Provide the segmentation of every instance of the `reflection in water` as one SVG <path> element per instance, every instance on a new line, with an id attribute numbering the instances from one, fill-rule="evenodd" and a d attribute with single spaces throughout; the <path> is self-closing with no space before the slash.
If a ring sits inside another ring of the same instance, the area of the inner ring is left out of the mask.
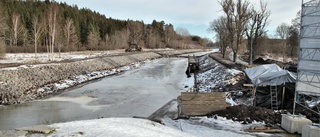
<path id="1" fill-rule="evenodd" d="M 92 97 L 86 96 L 82 96 L 78 97 L 54 97 L 47 99 L 41 101 L 53 101 L 68 102 L 72 102 L 80 105 L 80 107 L 93 111 L 95 111 L 102 107 L 103 106 L 97 105 L 99 104 L 92 105 L 88 105 L 89 103 L 94 101 L 98 99 Z"/>
<path id="2" fill-rule="evenodd" d="M 83 109 L 79 107 L 80 106 L 76 104 L 71 102 L 49 101 L 36 101 L 32 102 L 29 102 L 21 104 L 6 106 L 0 109 L 0 130 L 6 130 L 19 127 L 35 125 L 36 124 L 48 124 L 67 121 L 76 120 L 76 118 L 84 114 L 89 113 L 93 110 L 91 110 Z"/>

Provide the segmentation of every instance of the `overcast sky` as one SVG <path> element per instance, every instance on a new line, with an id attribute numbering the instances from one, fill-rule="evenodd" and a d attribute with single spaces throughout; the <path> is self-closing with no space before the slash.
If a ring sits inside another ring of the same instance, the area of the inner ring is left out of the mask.
<path id="1" fill-rule="evenodd" d="M 154 20 L 161 21 L 165 21 L 168 25 L 169 23 L 173 24 L 175 28 L 180 27 L 185 28 L 189 30 L 190 34 L 208 38 L 212 39 L 215 35 L 212 33 L 208 33 L 209 22 L 224 14 L 221 10 L 221 6 L 219 5 L 218 0 L 89 0 L 56 0 L 59 1 L 65 2 L 70 5 L 76 5 L 80 8 L 86 7 L 90 9 L 98 12 L 105 15 L 107 17 L 111 17 L 115 19 L 121 19 L 125 20 L 129 19 L 136 20 L 143 20 L 147 24 L 151 23 Z M 296 16 L 296 14 L 301 7 L 301 0 L 264 0 L 268 2 L 268 8 L 271 12 L 270 21 L 271 21 L 268 27 L 268 34 L 273 35 L 277 26 L 283 23 L 291 24 L 291 20 Z M 248 0 L 253 4 L 259 7 L 259 0 Z"/>

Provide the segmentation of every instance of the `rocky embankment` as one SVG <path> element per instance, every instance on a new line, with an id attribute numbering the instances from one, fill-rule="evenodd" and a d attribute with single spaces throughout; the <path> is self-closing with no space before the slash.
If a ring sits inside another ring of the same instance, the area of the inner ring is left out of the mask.
<path id="1" fill-rule="evenodd" d="M 162 56 L 160 54 L 153 52 L 142 52 L 128 55 L 108 57 L 104 57 L 73 62 L 65 63 L 51 64 L 31 66 L 23 68 L 11 69 L 6 69 L 0 70 L 0 104 L 15 104 L 36 99 L 44 96 L 51 93 L 48 93 L 37 89 L 51 83 L 59 82 L 61 80 L 67 79 L 71 79 L 76 76 L 81 75 L 88 74 L 95 71 L 104 71 L 113 69 L 132 64 L 132 63 L 139 62 L 150 59 L 160 58 Z"/>

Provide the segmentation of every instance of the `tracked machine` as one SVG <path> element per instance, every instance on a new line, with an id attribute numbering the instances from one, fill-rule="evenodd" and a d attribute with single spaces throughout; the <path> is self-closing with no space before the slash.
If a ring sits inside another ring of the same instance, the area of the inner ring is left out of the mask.
<path id="1" fill-rule="evenodd" d="M 140 51 L 138 52 L 142 51 L 142 47 L 137 45 L 137 43 L 133 42 L 128 42 L 129 47 L 124 51 L 127 52 L 133 52 Z"/>

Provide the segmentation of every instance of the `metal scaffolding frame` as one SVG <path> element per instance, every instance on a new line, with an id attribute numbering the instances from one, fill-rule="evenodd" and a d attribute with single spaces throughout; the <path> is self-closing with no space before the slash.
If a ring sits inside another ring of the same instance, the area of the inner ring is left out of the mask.
<path id="1" fill-rule="evenodd" d="M 307 101 L 314 100 L 312 101 L 319 100 L 320 102 L 320 42 L 320 0 L 302 0 L 301 18 L 300 39 L 299 51 L 298 64 L 298 75 L 296 85 L 296 91 L 294 101 L 295 101 L 294 105 L 294 109 L 293 113 L 295 113 L 296 105 L 299 105 L 310 110 L 311 111 L 320 115 L 320 108 L 316 107 L 316 109 L 311 109 L 310 103 Z"/>

